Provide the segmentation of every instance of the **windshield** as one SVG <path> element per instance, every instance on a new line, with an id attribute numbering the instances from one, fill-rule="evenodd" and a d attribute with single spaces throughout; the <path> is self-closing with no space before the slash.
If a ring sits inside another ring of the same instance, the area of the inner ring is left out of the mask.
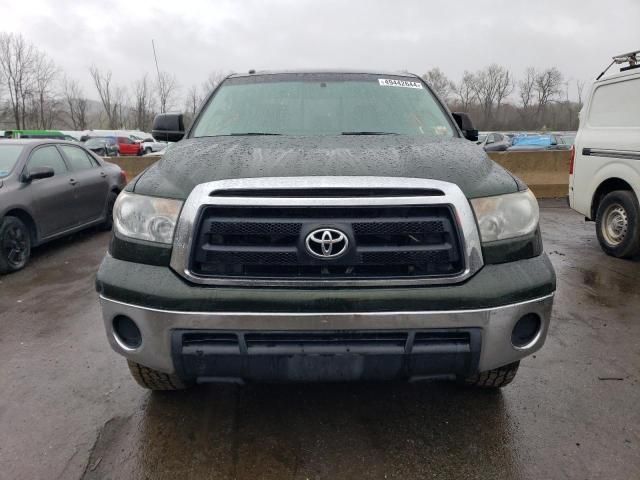
<path id="1" fill-rule="evenodd" d="M 24 146 L 18 145 L 0 145 L 0 178 L 8 176 L 11 171 L 15 165 L 18 159 L 24 148 Z"/>
<path id="2" fill-rule="evenodd" d="M 196 137 L 224 135 L 269 134 L 296 135 L 384 134 L 439 136 L 451 137 L 456 134 L 444 110 L 426 87 L 416 79 L 365 74 L 282 74 L 232 78 L 224 82 L 199 118 L 191 136 Z"/>

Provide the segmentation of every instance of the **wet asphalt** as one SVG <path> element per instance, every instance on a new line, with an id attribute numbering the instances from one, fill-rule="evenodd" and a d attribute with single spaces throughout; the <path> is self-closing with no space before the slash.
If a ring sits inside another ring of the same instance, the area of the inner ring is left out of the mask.
<path id="1" fill-rule="evenodd" d="M 344 478 L 531 479 L 640 479 L 640 259 L 625 261 L 606 257 L 598 247 L 593 225 L 555 201 L 542 202 L 542 223 L 546 249 L 556 269 L 559 285 L 549 338 L 543 350 L 524 360 L 514 383 L 497 394 L 471 390 L 446 383 L 408 384 L 373 384 L 200 386 L 186 392 L 153 394 L 141 389 L 130 379 L 124 360 L 110 350 L 104 334 L 93 280 L 110 235 L 92 230 L 37 249 L 27 269 L 0 279 L 0 479 L 340 479 Z"/>

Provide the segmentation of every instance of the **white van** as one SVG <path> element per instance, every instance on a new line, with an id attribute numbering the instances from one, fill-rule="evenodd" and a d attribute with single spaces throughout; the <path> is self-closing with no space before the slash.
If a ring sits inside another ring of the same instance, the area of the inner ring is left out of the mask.
<path id="1" fill-rule="evenodd" d="M 602 248 L 607 254 L 621 258 L 630 258 L 640 253 L 640 51 L 615 56 L 613 63 L 624 64 L 619 73 L 604 78 L 598 77 L 580 114 L 580 125 L 572 152 L 570 170 L 569 201 L 572 208 L 585 216 L 587 220 L 595 221 L 598 239 Z"/>

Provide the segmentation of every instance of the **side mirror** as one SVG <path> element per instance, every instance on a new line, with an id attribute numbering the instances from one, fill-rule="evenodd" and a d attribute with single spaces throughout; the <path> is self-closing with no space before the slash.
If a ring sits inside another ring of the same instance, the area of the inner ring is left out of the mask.
<path id="1" fill-rule="evenodd" d="M 183 114 L 173 113 L 169 113 L 165 114 L 160 114 L 155 117 L 152 130 L 153 137 L 159 140 L 169 142 L 176 142 L 182 139 L 185 133 Z"/>
<path id="2" fill-rule="evenodd" d="M 26 183 L 34 180 L 48 178 L 53 177 L 55 173 L 53 168 L 49 167 L 36 167 L 26 172 L 22 177 L 22 181 Z"/>
<path id="3" fill-rule="evenodd" d="M 474 128 L 473 124 L 468 114 L 463 112 L 456 112 L 451 114 L 462 132 L 465 138 L 472 141 L 478 141 L 478 130 Z"/>

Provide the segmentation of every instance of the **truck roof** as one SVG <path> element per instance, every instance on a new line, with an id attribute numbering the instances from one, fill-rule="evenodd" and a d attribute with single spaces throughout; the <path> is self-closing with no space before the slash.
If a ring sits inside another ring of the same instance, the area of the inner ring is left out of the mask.
<path id="1" fill-rule="evenodd" d="M 264 75 L 293 74 L 361 74 L 384 75 L 401 76 L 414 78 L 419 76 L 418 75 L 405 71 L 391 71 L 377 70 L 355 69 L 295 69 L 293 70 L 253 70 L 243 73 L 236 73 L 230 74 L 228 78 L 246 77 Z"/>

